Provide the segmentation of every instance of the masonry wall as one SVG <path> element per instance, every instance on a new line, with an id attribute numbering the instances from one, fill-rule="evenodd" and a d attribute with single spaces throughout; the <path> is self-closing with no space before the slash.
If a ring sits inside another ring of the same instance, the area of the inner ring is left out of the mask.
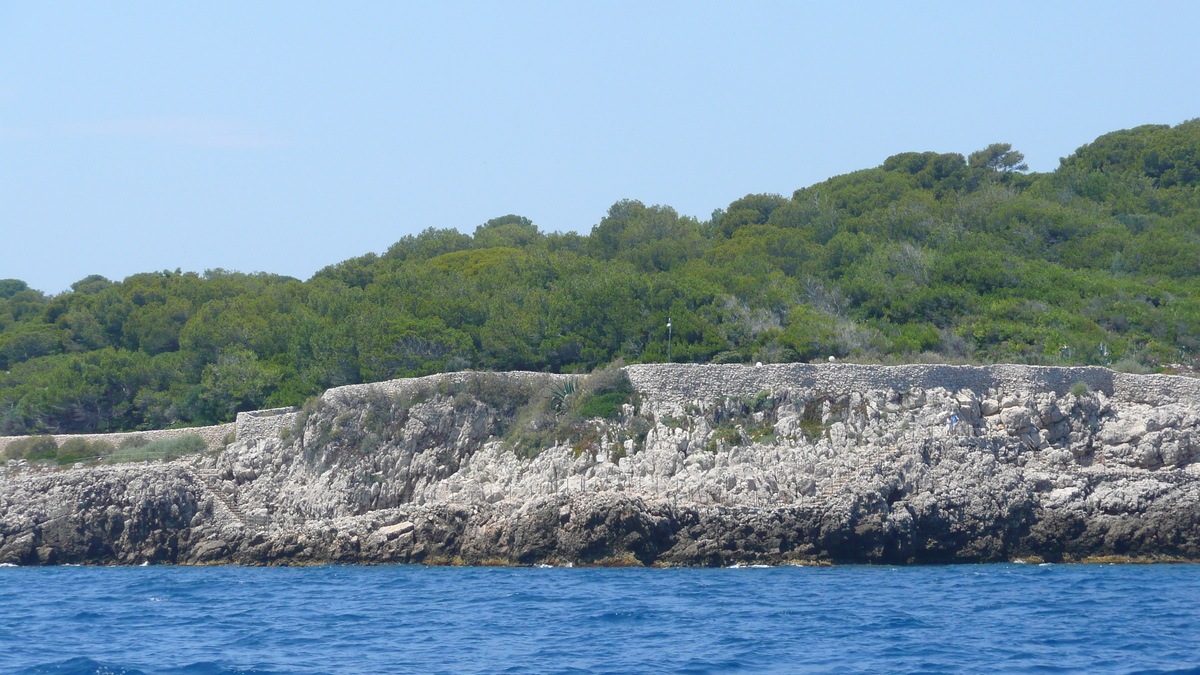
<path id="1" fill-rule="evenodd" d="M 286 407 L 264 410 L 238 413 L 236 417 L 236 440 L 241 441 L 255 439 L 277 437 L 283 429 L 293 426 L 300 412 L 297 407 Z"/>
<path id="2" fill-rule="evenodd" d="M 1057 367 L 1014 365 L 972 366 L 928 365 L 881 366 L 848 364 L 775 364 L 756 367 L 737 364 L 717 365 L 695 364 L 647 364 L 629 366 L 626 370 L 636 390 L 659 398 L 684 402 L 727 396 L 752 396 L 767 389 L 806 388 L 837 394 L 856 391 L 929 389 L 940 387 L 954 391 L 969 389 L 983 396 L 990 391 L 1052 391 L 1063 395 L 1079 382 L 1118 400 L 1159 405 L 1183 399 L 1200 401 L 1200 379 L 1161 375 L 1130 375 L 1099 367 Z M 104 434 L 54 435 L 59 444 L 71 438 L 106 441 L 116 446 L 131 436 L 153 441 L 195 434 L 201 436 L 212 450 L 221 449 L 230 433 L 240 440 L 276 437 L 283 428 L 294 425 L 299 411 L 295 407 L 265 410 L 239 413 L 236 422 L 214 426 Z M 340 397 L 372 390 L 393 395 L 444 378 L 461 381 L 472 373 L 452 373 L 418 378 L 339 387 L 326 392 L 325 397 Z M 24 437 L 0 437 L 0 454 L 12 442 Z M 545 377 L 544 373 L 509 373 L 513 377 Z"/>
<path id="3" fill-rule="evenodd" d="M 764 390 L 791 388 L 807 388 L 837 394 L 859 391 L 929 389 L 940 387 L 953 391 L 968 389 L 982 396 L 989 391 L 1053 391 L 1061 396 L 1082 381 L 1092 390 L 1123 401 L 1160 405 L 1182 399 L 1200 400 L 1200 379 L 1162 375 L 1130 375 L 1099 367 L 1057 367 L 1014 365 L 972 366 L 928 365 L 881 366 L 848 364 L 782 364 L 757 367 L 743 365 L 647 364 L 626 367 L 630 380 L 639 391 L 670 400 L 687 401 L 725 396 L 752 396 Z"/>

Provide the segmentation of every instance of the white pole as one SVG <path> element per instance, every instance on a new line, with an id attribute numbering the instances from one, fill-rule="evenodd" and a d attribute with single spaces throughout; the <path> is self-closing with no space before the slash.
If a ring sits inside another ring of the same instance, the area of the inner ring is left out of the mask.
<path id="1" fill-rule="evenodd" d="M 668 363 L 671 363 L 672 359 L 672 321 L 670 317 L 669 317 L 667 325 L 668 331 Z"/>

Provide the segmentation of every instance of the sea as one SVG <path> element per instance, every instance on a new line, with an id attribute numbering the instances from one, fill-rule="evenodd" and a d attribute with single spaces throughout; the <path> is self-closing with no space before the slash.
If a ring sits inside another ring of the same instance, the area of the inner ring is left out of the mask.
<path id="1" fill-rule="evenodd" d="M 1200 673 L 1200 565 L 1068 565 L 1002 564 L 910 567 L 862 566 L 695 569 L 495 568 L 400 566 L 339 566 L 296 568 L 190 567 L 72 567 L 0 569 L 0 673 L 66 675 L 163 675 L 426 673 Z"/>

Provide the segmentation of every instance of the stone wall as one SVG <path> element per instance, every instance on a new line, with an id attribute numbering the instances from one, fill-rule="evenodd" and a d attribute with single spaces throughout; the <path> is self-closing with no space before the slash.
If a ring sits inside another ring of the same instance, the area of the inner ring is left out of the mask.
<path id="1" fill-rule="evenodd" d="M 1124 374 L 1100 367 L 1058 367 L 1015 365 L 970 366 L 928 365 L 881 366 L 850 364 L 774 364 L 757 367 L 738 364 L 646 364 L 629 366 L 626 370 L 635 389 L 662 399 L 683 403 L 729 396 L 752 396 L 764 390 L 795 388 L 811 389 L 835 394 L 872 391 L 944 388 L 951 391 L 970 390 L 982 397 L 990 391 L 1045 391 L 1063 395 L 1080 382 L 1117 400 L 1152 405 L 1163 405 L 1182 400 L 1200 401 L 1200 380 L 1177 376 Z M 238 440 L 277 438 L 282 429 L 294 425 L 300 409 L 289 407 L 238 413 L 236 422 L 213 426 L 104 434 L 54 435 L 59 444 L 71 438 L 106 441 L 118 447 L 128 437 L 140 437 L 153 441 L 193 434 L 201 435 L 212 450 L 223 448 L 226 437 L 233 432 Z M 323 395 L 330 400 L 349 399 L 370 391 L 394 395 L 447 380 L 457 382 L 477 374 L 469 371 L 346 386 L 330 389 Z M 531 372 L 512 372 L 505 377 L 560 379 L 568 376 Z M 10 443 L 23 437 L 0 437 L 0 454 Z"/>
<path id="2" fill-rule="evenodd" d="M 252 439 L 257 439 L 278 437 L 281 430 L 293 426 L 301 410 L 296 407 L 284 407 L 264 410 L 238 413 L 235 420 L 236 432 L 236 440 L 241 441 Z"/>
<path id="3" fill-rule="evenodd" d="M 437 374 L 416 378 L 398 379 L 371 383 L 347 385 L 330 389 L 323 394 L 323 398 L 336 401 L 341 398 L 351 399 L 369 393 L 380 393 L 390 395 L 396 395 L 413 392 L 423 387 L 437 386 L 442 383 L 459 383 L 478 376 L 500 376 L 509 380 L 529 380 L 543 378 L 555 381 L 565 380 L 573 376 L 531 371 L 513 371 L 498 373 L 487 371 L 459 371 L 449 373 Z"/>
<path id="4" fill-rule="evenodd" d="M 872 391 L 944 388 L 951 391 L 970 390 L 981 396 L 991 391 L 1045 391 L 1063 395 L 1079 382 L 1087 384 L 1089 389 L 1123 401 L 1160 405 L 1184 399 L 1200 401 L 1200 380 L 1177 376 L 1124 374 L 1100 367 L 1058 367 L 1015 365 L 972 366 L 926 365 L 883 366 L 848 364 L 782 364 L 757 367 L 744 365 L 649 364 L 626 367 L 630 380 L 639 391 L 682 402 L 726 396 L 752 396 L 764 390 L 791 388 L 813 389 L 834 394 Z"/>

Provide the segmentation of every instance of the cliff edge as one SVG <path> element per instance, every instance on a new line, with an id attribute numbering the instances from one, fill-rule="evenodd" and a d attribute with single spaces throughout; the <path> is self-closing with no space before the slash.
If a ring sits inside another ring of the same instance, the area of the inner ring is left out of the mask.
<path id="1" fill-rule="evenodd" d="M 1173 376 L 1121 374 L 1102 368 L 810 365 L 732 365 L 638 365 L 579 377 L 533 373 L 456 373 L 331 389 L 301 410 L 239 415 L 235 440 L 220 450 L 168 462 L 90 466 L 55 471 L 10 461 L 0 476 L 0 562 L 16 564 L 92 563 L 265 564 L 388 563 L 709 565 L 845 562 L 927 563 L 1013 560 L 1200 559 L 1200 380 Z"/>

